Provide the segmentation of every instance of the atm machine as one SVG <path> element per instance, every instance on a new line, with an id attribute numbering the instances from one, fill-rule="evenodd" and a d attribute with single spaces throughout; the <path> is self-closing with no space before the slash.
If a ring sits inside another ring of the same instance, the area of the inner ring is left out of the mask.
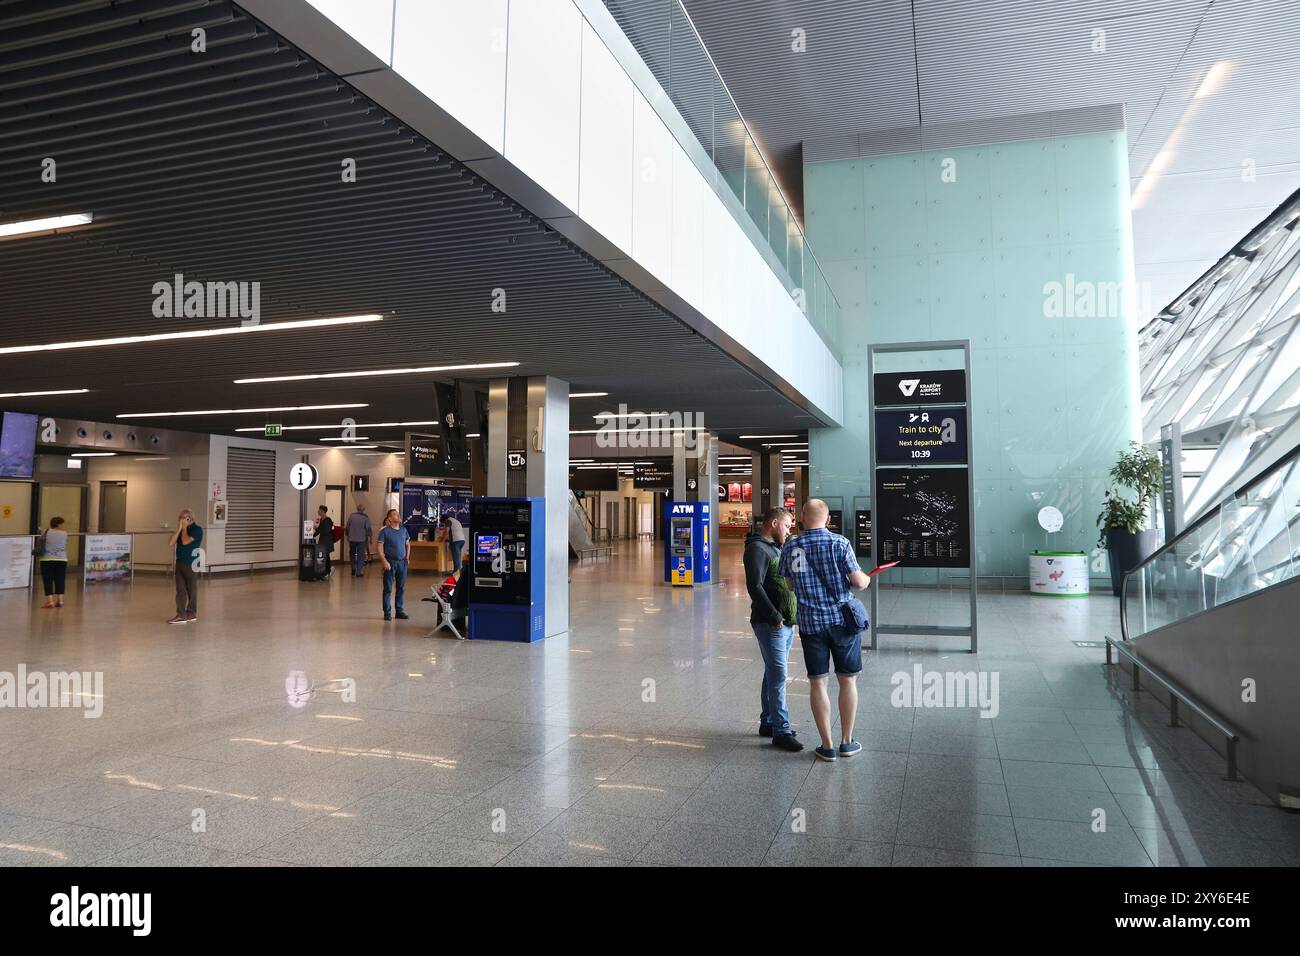
<path id="1" fill-rule="evenodd" d="M 545 610 L 545 511 L 543 498 L 476 498 L 470 500 L 470 568 L 462 574 L 469 579 L 469 639 L 533 642 L 544 638 Z"/>
<path id="2" fill-rule="evenodd" d="M 704 501 L 678 501 L 666 500 L 664 504 L 664 526 L 667 536 L 665 547 L 665 582 L 674 586 L 691 586 L 710 582 L 710 543 L 709 536 L 711 503 Z"/>

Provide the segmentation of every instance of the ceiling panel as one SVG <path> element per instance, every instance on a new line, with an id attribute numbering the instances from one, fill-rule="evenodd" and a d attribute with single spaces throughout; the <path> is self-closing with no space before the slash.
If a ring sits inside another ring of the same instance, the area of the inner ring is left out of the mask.
<path id="1" fill-rule="evenodd" d="M 1159 308 L 1207 269 L 1234 240 L 1300 185 L 1300 20 L 1293 0 L 799 0 L 682 0 L 798 213 L 802 214 L 802 144 L 903 127 L 924 127 L 1036 112 L 1123 102 L 1126 111 L 1134 187 L 1163 149 L 1169 151 L 1134 218 L 1138 282 L 1148 283 Z M 664 0 L 605 0 L 618 17 L 644 31 L 666 7 Z M 1239 179 L 1243 159 L 1255 162 L 1253 189 L 1220 191 L 1187 187 L 1205 175 Z M 1195 97 L 1211 68 L 1226 60 L 1223 80 L 1213 95 Z M 808 50 L 795 53 L 789 45 L 793 29 L 805 30 Z M 1093 52 L 1094 30 L 1105 30 L 1106 52 Z M 1205 235 L 1225 240 L 1206 253 Z"/>

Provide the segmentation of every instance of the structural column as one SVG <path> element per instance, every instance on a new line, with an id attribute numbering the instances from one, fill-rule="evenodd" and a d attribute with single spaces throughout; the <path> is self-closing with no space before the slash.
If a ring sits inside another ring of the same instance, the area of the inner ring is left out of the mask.
<path id="1" fill-rule="evenodd" d="M 780 452 L 755 452 L 753 456 L 752 473 L 753 482 L 752 513 L 755 526 L 760 522 L 764 513 L 770 508 L 783 502 L 783 471 L 782 456 Z"/>
<path id="2" fill-rule="evenodd" d="M 568 631 L 569 595 L 568 591 L 569 435 L 568 382 L 547 376 L 491 380 L 489 392 L 487 495 L 491 497 L 537 497 L 545 500 L 545 530 L 546 550 L 544 563 L 546 606 L 544 633 L 548 638 Z"/>

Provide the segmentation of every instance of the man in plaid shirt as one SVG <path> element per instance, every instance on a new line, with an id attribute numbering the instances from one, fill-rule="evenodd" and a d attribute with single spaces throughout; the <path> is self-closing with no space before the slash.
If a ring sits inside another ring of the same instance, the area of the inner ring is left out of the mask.
<path id="1" fill-rule="evenodd" d="M 857 754 L 863 748 L 852 736 L 857 704 L 856 676 L 861 670 L 861 632 L 845 627 L 841 606 L 851 598 L 850 586 L 861 591 L 870 585 L 870 577 L 860 569 L 848 539 L 826 529 L 830 509 L 821 499 L 809 499 L 802 508 L 803 533 L 787 540 L 782 550 L 778 571 L 788 579 L 797 599 L 797 619 L 810 688 L 810 698 L 814 719 L 823 743 L 815 751 L 818 758 L 828 761 Z M 839 705 L 842 738 L 837 752 L 831 737 L 831 713 L 827 682 L 833 660 L 839 687 Z"/>

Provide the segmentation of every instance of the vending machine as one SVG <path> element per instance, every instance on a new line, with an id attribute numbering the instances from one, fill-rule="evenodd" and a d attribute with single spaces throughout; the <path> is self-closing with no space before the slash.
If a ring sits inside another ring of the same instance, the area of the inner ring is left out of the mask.
<path id="1" fill-rule="evenodd" d="M 544 638 L 545 606 L 545 511 L 543 498 L 473 498 L 470 502 L 470 567 L 462 574 L 469 579 L 469 639 L 532 642 Z"/>
<path id="2" fill-rule="evenodd" d="M 709 537 L 711 503 L 704 501 L 687 502 L 679 501 L 664 501 L 664 526 L 667 536 L 665 547 L 665 582 L 675 586 L 689 586 L 710 582 L 710 557 L 711 543 Z"/>

